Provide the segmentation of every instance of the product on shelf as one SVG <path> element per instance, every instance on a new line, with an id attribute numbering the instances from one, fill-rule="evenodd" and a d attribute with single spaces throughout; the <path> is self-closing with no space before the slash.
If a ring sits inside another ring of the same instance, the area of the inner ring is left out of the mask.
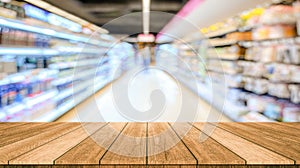
<path id="1" fill-rule="evenodd" d="M 17 67 L 16 60 L 14 59 L 0 59 L 0 73 L 10 74 L 18 72 L 17 71 Z"/>
<path id="2" fill-rule="evenodd" d="M 209 58 L 220 59 L 231 60 L 235 60 L 243 58 L 245 53 L 245 49 L 241 47 L 238 45 L 234 45 L 227 47 L 211 48 L 207 50 L 208 59 Z"/>
<path id="3" fill-rule="evenodd" d="M 268 94 L 274 96 L 279 97 L 277 98 L 290 99 L 290 96 L 291 98 L 290 92 L 288 88 L 288 84 L 276 83 L 269 83 L 269 89 Z"/>
<path id="4" fill-rule="evenodd" d="M 25 16 L 25 12 L 21 5 L 22 5 L 22 4 L 16 1 L 13 1 L 9 3 L 7 3 L 0 1 L 0 16 L 13 19 L 20 18 L 24 18 Z"/>
<path id="5" fill-rule="evenodd" d="M 226 35 L 226 39 L 230 39 L 240 41 L 247 41 L 252 40 L 252 32 L 248 31 L 250 32 L 238 32 L 230 33 Z"/>
<path id="6" fill-rule="evenodd" d="M 237 88 L 243 88 L 244 86 L 243 77 L 240 75 L 229 75 L 220 73 L 210 72 L 206 75 L 214 81 L 218 81 L 222 82 L 220 80 L 224 79 L 228 87 Z"/>
<path id="7" fill-rule="evenodd" d="M 277 47 L 276 61 L 279 62 L 290 64 L 300 64 L 300 45 L 282 45 Z"/>
<path id="8" fill-rule="evenodd" d="M 37 47 L 41 47 L 48 48 L 50 43 L 50 38 L 46 36 L 27 32 L 4 27 L 0 27 L 0 45 L 11 46 L 20 46 Z"/>
<path id="9" fill-rule="evenodd" d="M 110 60 L 112 56 L 107 56 L 100 60 L 106 53 L 107 48 L 101 47 L 109 45 L 110 40 L 90 40 L 86 42 L 89 37 L 81 32 L 83 27 L 80 24 L 72 22 L 60 16 L 47 12 L 32 5 L 12 0 L 8 3 L 0 2 L 0 50 L 4 49 L 0 56 L 0 121 L 49 121 L 48 115 L 60 115 L 73 107 L 82 101 L 88 96 L 92 94 L 94 90 L 98 90 L 113 79 L 111 72 L 113 66 Z M 120 43 L 120 48 L 111 49 L 111 55 L 116 55 L 115 60 L 121 63 L 115 65 L 117 69 L 121 65 L 123 73 L 125 67 L 123 64 L 127 63 L 132 46 L 128 44 Z M 73 96 L 80 96 L 80 100 L 74 101 Z M 27 51 L 22 56 L 22 50 Z"/>
<path id="10" fill-rule="evenodd" d="M 276 120 L 282 120 L 282 115 L 284 104 L 283 104 L 284 102 L 280 100 L 272 103 L 269 103 L 266 107 L 265 112 L 264 110 L 264 115 L 268 117 L 269 118 Z"/>
<path id="11" fill-rule="evenodd" d="M 295 105 L 291 104 L 287 106 L 283 109 L 283 114 L 282 112 L 283 117 L 283 121 L 286 122 L 299 122 L 300 120 L 300 107 L 299 105 Z"/>
<path id="12" fill-rule="evenodd" d="M 294 14 L 294 10 L 293 6 L 285 5 L 275 5 L 270 7 L 266 10 L 265 11 L 260 18 L 260 23 L 263 24 L 267 25 L 286 24 L 290 24 L 294 25 L 296 22 L 296 18 Z"/>
<path id="13" fill-rule="evenodd" d="M 260 96 L 252 94 L 250 94 L 247 98 L 246 102 L 248 110 L 261 113 L 274 120 L 280 120 L 287 121 L 291 122 L 300 121 L 299 115 L 300 115 L 299 105 L 293 104 L 286 100 L 282 100 L 267 96 Z"/>
<path id="14" fill-rule="evenodd" d="M 226 61 L 222 60 L 223 61 L 217 60 L 208 60 L 207 63 L 207 69 L 212 71 L 221 73 L 230 74 L 236 74 L 240 72 L 241 71 L 241 67 L 235 62 L 230 61 Z"/>
<path id="15" fill-rule="evenodd" d="M 295 1 L 297 2 L 294 2 L 293 7 L 294 7 L 294 11 L 297 21 L 297 33 L 299 37 L 300 33 L 300 2 L 299 1 Z"/>
<path id="16" fill-rule="evenodd" d="M 263 8 L 256 8 L 249 11 L 245 12 L 242 13 L 240 17 L 241 19 L 241 24 L 240 26 L 244 28 L 250 28 L 254 27 L 259 24 L 260 19 L 261 15 L 265 12 L 265 9 Z"/>
<path id="17" fill-rule="evenodd" d="M 235 102 L 234 103 L 242 106 L 246 106 L 247 105 L 247 101 L 249 94 L 245 92 L 244 92 L 240 89 L 231 88 L 228 90 L 227 99 L 231 101 L 231 102 Z"/>
<path id="18" fill-rule="evenodd" d="M 247 99 L 247 107 L 248 107 L 250 111 L 255 111 L 261 113 L 263 113 L 265 110 L 268 104 L 273 103 L 277 100 L 276 99 L 272 97 L 266 96 L 258 96 L 254 94 L 250 94 Z"/>
<path id="19" fill-rule="evenodd" d="M 299 84 L 297 85 L 289 85 L 289 89 L 291 93 L 291 101 L 296 104 L 299 104 L 300 102 L 300 88 Z"/>
<path id="20" fill-rule="evenodd" d="M 261 77 L 266 73 L 265 68 L 263 63 L 257 62 L 240 61 L 239 60 L 238 64 L 241 68 L 242 66 L 242 74 L 245 76 L 257 77 Z"/>
<path id="21" fill-rule="evenodd" d="M 245 114 L 247 115 L 241 116 L 239 121 L 244 122 L 272 122 L 274 121 L 261 114 L 256 112 L 248 112 L 250 113 Z"/>
<path id="22" fill-rule="evenodd" d="M 268 80 L 264 79 L 260 79 L 248 77 L 244 77 L 243 79 L 245 83 L 245 89 L 249 91 L 253 92 L 257 94 L 264 94 L 268 93 L 268 87 L 269 83 Z"/>
<path id="23" fill-rule="evenodd" d="M 244 12 L 239 15 L 201 30 L 207 37 L 210 45 L 206 51 L 207 59 L 205 63 L 208 71 L 207 78 L 211 78 L 214 83 L 226 85 L 228 91 L 226 99 L 230 105 L 224 107 L 228 114 L 227 115 L 238 121 L 289 121 L 287 122 L 300 121 L 300 107 L 298 104 L 300 103 L 300 66 L 300 41 L 296 34 L 300 35 L 300 1 L 295 1 L 291 7 L 291 1 L 288 3 L 274 3 L 268 7 L 264 8 L 257 8 Z M 240 112 L 232 111 L 237 108 Z M 245 107 L 240 109 L 236 107 Z M 234 27 L 236 29 L 228 29 Z"/>
<path id="24" fill-rule="evenodd" d="M 278 82 L 295 83 L 300 83 L 300 77 L 299 75 L 300 71 L 300 67 L 295 65 L 282 64 L 276 63 L 271 63 L 273 64 L 269 64 L 265 65 L 266 71 L 265 77 L 267 77 L 270 81 L 274 82 Z"/>
<path id="25" fill-rule="evenodd" d="M 276 25 L 272 26 L 261 26 L 254 29 L 253 28 L 252 35 L 253 40 L 260 40 L 275 39 L 288 38 L 295 37 L 296 35 L 296 33 L 295 26 L 291 25 Z"/>
<path id="26" fill-rule="evenodd" d="M 25 112 L 23 110 L 19 110 L 21 105 L 23 107 L 22 103 L 27 102 L 28 98 L 38 97 L 43 94 L 52 89 L 51 82 L 54 78 L 56 71 L 38 70 L 33 71 L 25 72 L 21 75 L 22 74 L 17 74 L 9 76 L 5 79 L 2 79 L 2 81 L 8 81 L 5 83 L 3 82 L 0 86 L 0 101 L 1 99 L 0 109 L 5 108 L 9 114 L 8 118 L 12 118 L 16 117 L 15 115 Z"/>

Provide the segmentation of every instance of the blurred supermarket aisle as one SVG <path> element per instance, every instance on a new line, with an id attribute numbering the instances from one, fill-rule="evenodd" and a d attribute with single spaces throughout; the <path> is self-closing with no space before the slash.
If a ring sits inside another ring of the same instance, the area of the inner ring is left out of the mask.
<path id="1" fill-rule="evenodd" d="M 177 82 L 164 72 L 156 69 L 149 69 L 148 71 L 134 72 L 128 72 L 119 79 L 106 87 L 57 120 L 59 122 L 65 122 L 70 121 L 75 122 L 86 121 L 95 122 L 99 121 L 118 122 L 145 121 L 130 117 L 127 113 L 126 108 L 121 108 L 129 106 L 126 103 L 130 102 L 135 110 L 136 109 L 140 114 L 151 108 L 152 103 L 156 106 L 156 102 L 150 102 L 151 93 L 156 90 L 160 90 L 163 94 L 165 98 L 165 102 L 163 110 L 153 118 L 148 117 L 147 121 L 161 122 L 188 121 L 193 121 L 202 122 L 208 121 L 224 121 L 222 122 L 231 121 L 226 117 L 221 115 L 218 111 L 214 110 L 211 106 L 188 89 Z M 128 88 L 128 96 L 119 95 L 120 89 Z M 192 116 L 193 112 L 196 111 L 196 116 Z"/>

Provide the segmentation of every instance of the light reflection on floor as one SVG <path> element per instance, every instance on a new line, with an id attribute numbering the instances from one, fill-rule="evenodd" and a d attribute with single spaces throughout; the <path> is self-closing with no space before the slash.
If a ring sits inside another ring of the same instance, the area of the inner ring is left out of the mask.
<path id="1" fill-rule="evenodd" d="M 209 114 L 213 116 L 214 122 L 223 121 L 231 121 L 223 116 L 219 119 L 220 114 L 211 108 L 211 106 L 201 99 L 195 94 L 183 86 L 182 86 L 170 76 L 161 70 L 155 69 L 148 69 L 150 70 L 138 72 L 134 71 L 129 72 L 103 90 L 96 94 L 85 102 L 79 105 L 76 109 L 71 111 L 57 121 L 76 121 L 93 122 L 97 121 L 102 122 L 104 121 L 109 122 L 132 122 L 138 120 L 126 116 L 126 111 L 119 112 L 124 109 L 118 108 L 120 104 L 126 102 L 122 99 L 128 99 L 132 106 L 141 113 L 149 109 L 152 105 L 156 103 L 154 99 L 153 103 L 149 97 L 154 90 L 160 90 L 165 97 L 165 105 L 163 111 L 156 116 L 155 120 L 150 120 L 148 121 L 161 122 L 190 121 L 191 122 L 206 122 Z M 118 94 L 118 90 L 128 88 L 128 96 L 120 95 Z M 195 112 L 197 116 L 191 116 L 191 111 Z M 121 98 L 116 98 L 117 96 L 121 96 Z"/>

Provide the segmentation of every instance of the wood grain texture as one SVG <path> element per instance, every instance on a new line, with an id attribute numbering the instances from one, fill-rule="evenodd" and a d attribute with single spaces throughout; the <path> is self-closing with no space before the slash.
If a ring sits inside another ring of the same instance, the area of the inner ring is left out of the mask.
<path id="1" fill-rule="evenodd" d="M 126 123 L 111 123 L 106 125 L 102 128 L 96 132 L 90 137 L 89 137 L 75 147 L 73 148 L 55 161 L 55 164 L 71 164 L 78 165 L 83 164 L 98 165 L 100 160 L 100 158 L 102 158 L 106 151 L 116 138 L 122 130 L 125 127 Z"/>
<path id="2" fill-rule="evenodd" d="M 100 168 L 100 166 L 101 165 L 71 165 L 67 164 L 69 165 L 54 165 L 50 168 Z M 102 165 L 101 167 L 102 168 Z"/>
<path id="3" fill-rule="evenodd" d="M 148 168 L 197 168 L 197 165 L 150 165 L 152 166 L 148 166 Z"/>
<path id="4" fill-rule="evenodd" d="M 275 164 L 273 165 L 280 164 L 294 164 L 294 161 L 276 153 L 269 150 L 263 147 L 253 143 L 245 139 L 235 135 L 220 128 L 216 128 L 213 132 L 210 137 L 212 138 L 230 150 L 238 155 L 242 158 L 245 159 L 247 164 Z M 195 123 L 194 126 L 201 129 L 203 127 L 203 123 Z M 207 132 L 206 129 L 202 129 L 204 133 L 208 134 L 211 132 Z"/>
<path id="5" fill-rule="evenodd" d="M 176 134 L 170 126 L 169 124 L 165 123 L 149 123 L 148 126 L 148 164 L 151 165 L 165 165 L 163 164 L 172 165 L 176 165 L 180 164 L 189 165 L 196 165 L 198 161 L 194 158 L 192 154 L 183 143 Z"/>
<path id="6" fill-rule="evenodd" d="M 115 141 L 104 156 L 100 161 L 101 164 L 110 165 L 108 164 L 119 165 L 139 165 L 146 164 L 146 138 L 147 124 L 145 123 L 129 123 Z M 136 157 L 139 156 L 141 157 Z"/>
<path id="7" fill-rule="evenodd" d="M 274 137 L 282 140 L 286 142 L 287 140 L 289 143 L 300 143 L 300 130 L 299 130 L 296 128 L 288 128 L 278 124 L 274 123 L 245 123 L 242 125 L 252 129 L 257 129 L 259 132 L 271 137 Z M 279 136 L 277 135 L 281 135 L 280 138 L 278 138 Z"/>
<path id="8" fill-rule="evenodd" d="M 287 127 L 291 127 L 296 129 L 299 130 L 300 130 L 300 126 L 299 122 L 293 122 L 289 123 L 277 122 L 276 124 L 280 125 L 287 128 Z"/>
<path id="9" fill-rule="evenodd" d="M 298 165 L 300 162 L 300 139 L 299 132 L 292 129 L 288 129 L 285 127 L 276 124 L 258 123 L 229 123 L 225 124 L 218 124 L 219 127 L 231 132 L 250 141 L 265 147 L 266 148 L 281 154 L 294 160 Z"/>
<path id="10" fill-rule="evenodd" d="M 22 164 L 24 165 L 28 164 L 32 165 L 33 164 L 53 164 L 55 159 L 56 159 L 75 146 L 89 136 L 86 132 L 85 129 L 89 129 L 90 131 L 94 130 L 94 132 L 96 131 L 105 125 L 105 123 L 87 123 L 85 127 L 86 128 L 81 127 L 50 142 L 33 150 L 18 157 L 14 159 L 9 161 L 10 164 Z"/>
<path id="11" fill-rule="evenodd" d="M 0 136 L 1 134 L 0 141 L 0 147 L 25 139 L 32 136 L 37 135 L 44 131 L 51 129 L 51 127 L 61 123 L 27 123 L 25 124 L 19 125 L 11 128 L 8 130 L 4 130 L 0 131 Z"/>
<path id="12" fill-rule="evenodd" d="M 245 165 L 199 165 L 196 167 L 201 168 L 249 168 Z"/>
<path id="13" fill-rule="evenodd" d="M 267 167 L 274 168 L 276 167 L 299 168 L 300 146 L 300 134 L 298 130 L 300 123 L 289 123 L 285 124 L 279 123 L 198 123 L 191 124 L 185 123 L 85 123 L 7 123 L 0 123 L 0 146 L 0 168 L 19 168 L 23 167 L 34 168 L 64 168 L 68 167 L 91 168 L 114 168 L 118 167 L 123 168 L 138 168 L 142 167 L 155 168 L 176 168 L 205 167 L 223 168 L 227 167 L 238 168 L 258 168 Z"/>
<path id="14" fill-rule="evenodd" d="M 0 123 L 0 131 L 9 129 L 16 126 L 23 125 L 26 123 Z"/>
<path id="15" fill-rule="evenodd" d="M 9 165 L 7 166 L 2 167 L 5 168 L 52 168 L 52 166 L 50 165 L 25 165 L 27 166 L 19 165 Z"/>
<path id="16" fill-rule="evenodd" d="M 198 161 L 198 164 L 203 165 L 207 164 L 216 165 L 223 164 L 227 164 L 238 165 L 245 164 L 245 160 L 244 160 L 237 155 L 215 141 L 202 132 L 195 128 L 191 125 L 187 123 L 174 123 L 172 124 L 171 124 L 176 133 L 181 137 L 183 141 L 188 147 L 190 151 L 191 151 Z M 205 140 L 201 140 L 200 138 L 201 136 L 205 138 Z"/>
<path id="17" fill-rule="evenodd" d="M 247 168 L 247 165 L 198 165 L 197 168 Z"/>
<path id="18" fill-rule="evenodd" d="M 81 125 L 77 123 L 63 123 L 61 124 L 57 124 L 53 126 L 48 130 L 37 135 L 24 139 L 8 145 L 1 147 L 0 148 L 0 164 L 7 164 L 9 160 L 10 160 L 18 156 L 38 147 L 55 139 L 56 138 L 61 136 L 79 127 Z"/>

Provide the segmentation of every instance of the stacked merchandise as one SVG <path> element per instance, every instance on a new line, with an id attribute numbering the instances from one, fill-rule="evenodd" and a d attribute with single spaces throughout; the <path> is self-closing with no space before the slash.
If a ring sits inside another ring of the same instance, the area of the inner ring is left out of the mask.
<path id="1" fill-rule="evenodd" d="M 235 121 L 260 121 L 264 122 L 275 121 L 280 121 L 289 122 L 300 121 L 300 78 L 299 74 L 300 70 L 300 37 L 300 2 L 296 2 L 289 0 L 270 4 L 267 8 L 259 7 L 242 13 L 223 22 L 217 23 L 201 30 L 205 37 L 189 43 L 175 42 L 172 46 L 177 52 L 177 70 L 175 73 L 180 81 L 185 84 L 193 90 L 201 97 L 206 100 Z M 191 83 L 190 72 L 196 72 L 200 74 L 198 78 L 197 88 Z M 224 103 L 217 103 L 224 98 Z M 192 68 L 181 69 L 188 66 Z M 225 91 L 221 90 L 225 87 Z"/>
<path id="2" fill-rule="evenodd" d="M 299 6 L 299 2 L 295 2 L 293 5 L 289 4 L 274 4 L 266 9 L 258 8 L 244 13 L 239 17 L 232 18 L 220 27 L 211 32 L 207 32 L 208 28 L 201 31 L 207 33 L 211 47 L 207 51 L 207 68 L 209 77 L 218 79 L 221 75 L 225 75 L 226 83 L 228 89 L 227 98 L 233 105 L 227 107 L 229 108 L 226 113 L 234 118 L 239 121 L 283 121 L 287 122 L 294 121 L 300 121 L 300 83 L 300 51 L 300 42 L 297 36 L 297 31 L 296 26 Z M 244 109 L 239 112 L 231 111 L 230 109 Z M 225 27 L 235 27 L 229 30 Z M 242 108 L 235 108 L 232 106 L 239 106 Z"/>
<path id="3" fill-rule="evenodd" d="M 183 75 L 187 75 L 186 77 L 194 78 L 198 81 L 204 81 L 204 78 L 206 74 L 205 69 L 205 59 L 203 59 L 203 48 L 200 47 L 203 46 L 201 41 L 194 41 L 192 42 L 186 43 L 184 44 L 180 43 L 176 44 L 176 48 L 178 48 L 177 55 L 178 59 L 177 60 L 177 66 L 180 71 Z"/>
<path id="4" fill-rule="evenodd" d="M 107 40 L 101 40 L 101 35 L 96 39 L 89 39 L 88 35 L 83 33 L 83 26 L 56 15 L 43 10 L 29 4 L 26 4 L 15 1 L 8 3 L 0 2 L 0 121 L 52 121 L 62 115 L 109 82 L 113 80 L 111 73 L 111 55 L 106 54 L 111 41 Z M 121 52 L 118 48 L 115 53 Z"/>

